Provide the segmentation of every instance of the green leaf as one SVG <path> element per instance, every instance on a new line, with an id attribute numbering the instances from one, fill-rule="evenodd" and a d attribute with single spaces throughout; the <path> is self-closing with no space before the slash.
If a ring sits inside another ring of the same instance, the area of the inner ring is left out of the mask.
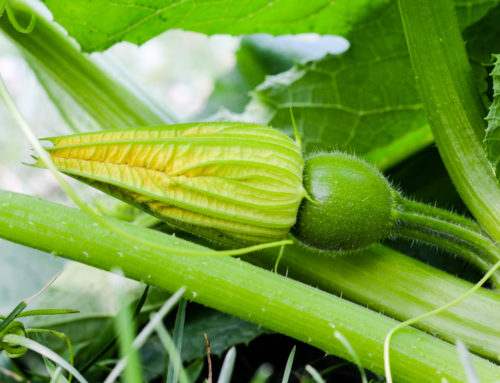
<path id="1" fill-rule="evenodd" d="M 469 57 L 471 62 L 479 64 L 489 64 L 492 60 L 492 54 L 500 52 L 500 25 L 498 21 L 500 17 L 500 4 L 490 10 L 482 19 L 466 28 L 463 33 L 464 40 L 466 41 Z"/>
<path id="2" fill-rule="evenodd" d="M 329 0 L 319 0 L 304 2 L 296 0 L 273 2 L 262 0 L 242 2 L 223 2 L 211 0 L 202 2 L 191 0 L 176 0 L 166 3 L 153 0 L 132 1 L 82 0 L 69 1 L 61 0 L 44 0 L 56 19 L 80 44 L 84 52 L 101 51 L 120 41 L 127 41 L 140 44 L 168 29 L 184 29 L 208 34 L 223 33 L 236 35 L 240 34 L 265 33 L 276 34 L 315 32 L 322 34 L 333 34 L 342 35 L 347 34 L 356 22 L 365 18 L 374 9 L 388 0 L 362 0 L 333 2 Z"/>
<path id="3" fill-rule="evenodd" d="M 392 166 L 432 142 L 432 138 L 414 80 L 397 6 L 392 2 L 372 12 L 371 17 L 377 23 L 358 23 L 346 37 L 352 45 L 348 51 L 340 55 L 331 55 L 319 60 L 296 65 L 288 71 L 268 78 L 257 90 L 253 101 L 246 110 L 249 116 L 259 114 L 261 123 L 266 123 L 290 133 L 292 132 L 289 108 L 293 109 L 298 126 L 302 133 L 306 152 L 310 153 L 333 148 L 362 155 L 382 169 Z M 481 3 L 472 1 L 461 1 L 456 3 L 463 27 L 482 18 L 496 2 Z M 479 45 L 476 49 L 483 52 Z"/>
<path id="4" fill-rule="evenodd" d="M 216 112 L 222 107 L 234 113 L 241 113 L 250 100 L 250 91 L 264 81 L 266 75 L 273 75 L 288 70 L 296 63 L 320 58 L 329 53 L 340 53 L 348 47 L 348 42 L 343 38 L 336 36 L 282 36 L 274 37 L 270 35 L 260 34 L 242 37 L 239 49 L 236 53 L 236 65 L 229 73 L 217 79 L 214 90 L 203 113 L 199 117 L 208 116 Z"/>
<path id="5" fill-rule="evenodd" d="M 500 179 L 500 55 L 495 55 L 496 60 L 494 69 L 491 73 L 493 80 L 494 97 L 493 102 L 491 105 L 489 113 L 487 117 L 488 123 L 488 127 L 486 133 L 485 142 L 488 156 L 495 170 L 497 179 Z"/>
<path id="6" fill-rule="evenodd" d="M 200 307 L 192 307 L 195 308 L 188 313 L 189 322 L 186 324 L 182 352 L 183 360 L 191 361 L 206 354 L 206 349 L 205 340 L 203 334 L 207 332 L 210 342 L 210 346 L 212 355 L 221 356 L 226 350 L 232 346 L 244 343 L 248 343 L 255 338 L 270 331 L 264 328 L 238 318 L 215 311 Z"/>
<path id="7" fill-rule="evenodd" d="M 486 107 L 490 105 L 492 94 L 491 84 L 488 80 L 488 66 L 492 65 L 493 59 L 492 55 L 496 53 L 500 52 L 500 25 L 498 21 L 500 18 L 500 4 L 493 8 L 478 22 L 466 28 L 463 32 L 463 36 L 468 52 L 469 58 L 480 92 L 483 97 L 483 101 Z"/>
<path id="8" fill-rule="evenodd" d="M 290 106 L 293 111 L 303 138 L 306 152 L 310 153 L 319 150 L 330 150 L 334 148 L 363 155 L 378 149 L 383 150 L 395 144 L 392 153 L 373 153 L 371 159 L 383 168 L 396 162 L 404 156 L 428 144 L 432 140 L 414 81 L 396 5 L 392 3 L 372 13 L 372 18 L 379 21 L 375 23 L 361 23 L 348 36 L 351 46 L 347 52 L 336 56 L 330 55 L 321 60 L 297 65 L 287 72 L 268 78 L 257 90 L 254 102 L 249 109 L 253 112 L 257 109 L 264 115 L 267 123 L 291 133 Z"/>

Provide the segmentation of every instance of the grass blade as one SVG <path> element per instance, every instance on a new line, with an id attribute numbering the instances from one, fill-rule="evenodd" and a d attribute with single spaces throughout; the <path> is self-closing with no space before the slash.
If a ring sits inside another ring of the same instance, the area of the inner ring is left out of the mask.
<path id="1" fill-rule="evenodd" d="M 132 343 L 132 346 L 137 350 L 143 345 L 159 323 L 163 320 L 164 316 L 174 307 L 181 298 L 186 289 L 185 287 L 182 287 L 170 297 L 156 314 L 154 314 L 149 323 L 145 326 Z M 103 383 L 113 383 L 119 376 L 126 366 L 128 359 L 127 357 L 123 357 L 116 365 Z"/>
<path id="2" fill-rule="evenodd" d="M 186 308 L 187 304 L 187 300 L 181 300 L 178 307 L 176 318 L 174 326 L 173 337 L 173 341 L 178 354 L 182 354 L 182 346 L 184 329 Z M 177 383 L 178 377 L 178 373 L 180 366 L 181 358 L 177 358 L 174 363 L 174 359 L 169 358 L 169 362 L 168 366 L 166 383 Z"/>
<path id="3" fill-rule="evenodd" d="M 335 329 L 334 335 L 344 346 L 349 353 L 352 357 L 352 359 L 357 366 L 361 375 L 362 383 L 368 383 L 367 377 L 364 369 L 359 358 L 359 357 L 350 343 L 346 337 L 340 332 L 336 330 Z"/>
<path id="4" fill-rule="evenodd" d="M 3 337 L 4 341 L 22 346 L 28 348 L 33 351 L 43 356 L 57 364 L 72 374 L 79 382 L 83 383 L 87 383 L 87 380 L 72 366 L 65 360 L 53 351 L 46 347 L 28 338 L 16 335 L 10 334 Z"/>
<path id="5" fill-rule="evenodd" d="M 229 349 L 229 350 L 226 354 L 220 373 L 217 383 L 230 383 L 233 371 L 236 358 L 236 350 L 234 346 Z"/>
<path id="6" fill-rule="evenodd" d="M 259 367 L 252 378 L 250 382 L 253 383 L 266 383 L 269 378 L 272 374 L 273 373 L 273 369 L 271 365 L 270 365 L 266 363 Z"/>
<path id="7" fill-rule="evenodd" d="M 313 379 L 315 383 L 325 383 L 324 379 L 321 376 L 319 372 L 310 365 L 307 365 L 305 368 L 306 371 L 310 374 Z"/>
<path id="8" fill-rule="evenodd" d="M 161 322 L 156 327 L 156 331 L 169 356 L 170 364 L 174 366 L 174 370 L 175 374 L 179 379 L 181 383 L 189 383 L 190 381 L 187 376 L 186 372 L 183 367 L 180 352 L 177 350 L 174 342 Z"/>
<path id="9" fill-rule="evenodd" d="M 282 380 L 282 383 L 288 383 L 292 368 L 294 358 L 296 350 L 296 346 L 294 346 L 291 351 L 288 358 L 285 368 Z"/>

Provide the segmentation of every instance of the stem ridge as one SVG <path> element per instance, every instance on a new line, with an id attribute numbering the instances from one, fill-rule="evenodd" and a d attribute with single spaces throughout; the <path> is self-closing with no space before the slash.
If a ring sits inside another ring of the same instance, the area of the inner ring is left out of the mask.
<path id="1" fill-rule="evenodd" d="M 395 222 L 391 234 L 410 239 L 414 239 L 438 247 L 456 254 L 473 264 L 483 271 L 487 271 L 500 260 L 500 248 L 477 223 L 467 218 L 454 213 L 407 199 L 395 192 L 394 194 L 395 206 L 392 211 Z M 496 271 L 492 276 L 491 280 L 495 287 L 500 288 L 500 272 Z"/>

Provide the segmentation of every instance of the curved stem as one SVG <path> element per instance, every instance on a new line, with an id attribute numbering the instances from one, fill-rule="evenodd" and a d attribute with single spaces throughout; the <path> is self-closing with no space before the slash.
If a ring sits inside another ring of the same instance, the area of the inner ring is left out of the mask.
<path id="1" fill-rule="evenodd" d="M 431 243 L 441 247 L 441 240 L 450 241 L 457 245 L 467 250 L 475 252 L 488 260 L 496 262 L 500 259 L 500 249 L 488 239 L 477 233 L 466 228 L 447 222 L 435 218 L 422 215 L 412 212 L 405 212 L 399 211 L 395 213 L 396 221 L 396 226 L 393 231 L 398 234 L 401 228 L 409 227 L 434 236 Z"/>
<path id="2" fill-rule="evenodd" d="M 478 92 L 451 0 L 424 0 L 420 1 L 408 0 L 398 0 L 402 20 L 411 61 L 428 120 L 441 156 L 451 178 L 464 202 L 474 216 L 496 241 L 500 241 L 500 184 L 487 158 L 483 141 L 485 124 L 484 108 Z"/>
<path id="3" fill-rule="evenodd" d="M 417 240 L 425 243 L 434 245 L 451 253 L 459 255 L 464 259 L 478 267 L 480 270 L 487 271 L 494 265 L 490 261 L 478 256 L 476 252 L 468 250 L 457 244 L 452 241 L 449 241 L 440 237 L 438 241 L 435 234 L 426 232 L 421 230 L 409 227 L 402 226 L 398 228 L 398 236 L 412 240 Z M 491 281 L 497 289 L 500 289 L 500 273 L 496 272 L 491 276 Z"/>
<path id="4" fill-rule="evenodd" d="M 470 219 L 443 209 L 407 199 L 400 194 L 394 191 L 393 195 L 394 199 L 398 206 L 398 207 L 408 211 L 418 211 L 420 214 L 432 217 L 464 227 L 484 235 L 487 235 L 483 228 L 476 222 Z"/>
<path id="5" fill-rule="evenodd" d="M 489 270 L 491 266 L 500 260 L 500 249 L 476 223 L 466 218 L 431 206 L 407 200 L 398 194 L 395 198 L 397 206 L 393 211 L 393 216 L 395 220 L 393 231 L 395 235 L 424 242 L 454 253 L 462 257 L 485 271 Z M 496 273 L 492 281 L 499 288 L 500 274 Z"/>

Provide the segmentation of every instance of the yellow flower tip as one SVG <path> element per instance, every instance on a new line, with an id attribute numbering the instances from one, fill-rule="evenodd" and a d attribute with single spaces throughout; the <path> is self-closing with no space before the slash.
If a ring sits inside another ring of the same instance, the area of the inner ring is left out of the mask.
<path id="1" fill-rule="evenodd" d="M 98 132 L 51 138 L 54 147 L 49 149 L 53 161 L 60 170 L 116 197 L 131 203 L 180 228 L 216 238 L 230 238 L 252 243 L 279 241 L 285 237 L 295 222 L 299 206 L 306 193 L 302 183 L 302 175 L 304 164 L 299 144 L 277 130 L 262 125 L 224 122 L 220 123 L 198 123 Z"/>

